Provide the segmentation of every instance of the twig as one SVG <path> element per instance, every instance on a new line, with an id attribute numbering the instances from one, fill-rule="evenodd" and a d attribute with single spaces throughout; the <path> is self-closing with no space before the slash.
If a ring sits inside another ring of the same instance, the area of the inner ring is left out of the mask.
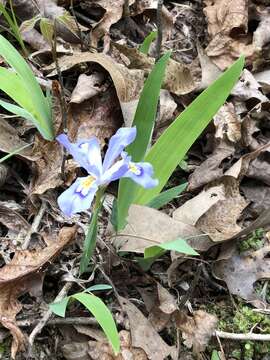
<path id="1" fill-rule="evenodd" d="M 130 17 L 129 1 L 130 0 L 126 0 L 124 1 L 123 12 L 123 16 L 125 19 L 129 17 Z"/>
<path id="2" fill-rule="evenodd" d="M 214 331 L 216 332 L 212 335 L 219 337 L 220 338 L 234 340 L 240 340 L 249 341 L 247 340 L 254 341 L 270 341 L 270 334 L 266 334 L 246 333 L 232 333 L 221 331 Z"/>
<path id="3" fill-rule="evenodd" d="M 30 358 L 32 355 L 33 345 L 36 337 L 42 330 L 48 322 L 53 313 L 49 308 L 47 311 L 32 331 L 29 337 L 29 352 Z M 57 302 L 61 301 L 67 294 L 71 288 L 73 284 L 73 282 L 67 282 L 63 287 L 57 296 L 54 301 Z"/>
<path id="4" fill-rule="evenodd" d="M 25 251 L 28 247 L 30 243 L 32 234 L 38 231 L 39 226 L 45 212 L 46 208 L 47 207 L 45 202 L 43 201 L 38 212 L 35 217 L 31 227 L 26 236 L 23 243 L 21 248 Z"/>
<path id="5" fill-rule="evenodd" d="M 46 324 L 44 326 L 68 325 L 74 325 L 72 324 L 79 325 L 97 325 L 98 323 L 96 319 L 91 317 L 71 317 L 69 318 L 57 318 L 48 320 Z M 17 323 L 18 326 L 24 328 L 28 327 L 35 326 L 40 323 L 40 319 L 34 319 L 32 320 L 18 320 Z"/>
<path id="6" fill-rule="evenodd" d="M 157 18 L 156 22 L 158 34 L 157 35 L 155 60 L 158 61 L 161 55 L 161 51 L 163 36 L 163 32 L 162 13 L 162 9 L 164 0 L 158 0 L 157 10 L 156 14 Z"/>

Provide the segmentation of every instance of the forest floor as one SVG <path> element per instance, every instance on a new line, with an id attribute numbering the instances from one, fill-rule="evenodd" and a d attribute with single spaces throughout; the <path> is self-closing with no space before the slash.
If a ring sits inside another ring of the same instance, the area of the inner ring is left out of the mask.
<path id="1" fill-rule="evenodd" d="M 268 0 L 185 0 L 179 1 L 137 0 L 14 0 L 2 1 L 8 14 L 15 14 L 18 24 L 17 34 L 2 10 L 0 20 L 1 33 L 27 60 L 44 91 L 52 91 L 54 128 L 56 135 L 66 131 L 72 142 L 97 136 L 105 153 L 110 139 L 121 126 L 131 126 L 144 81 L 160 56 L 170 50 L 171 55 L 161 91 L 153 138 L 153 144 L 190 103 L 241 56 L 245 55 L 245 67 L 239 80 L 225 103 L 179 163 L 164 189 L 182 186 L 174 198 L 157 209 L 141 205 L 131 205 L 127 227 L 116 235 L 112 230 L 111 220 L 114 200 L 117 195 L 117 181 L 107 188 L 102 210 L 99 215 L 97 245 L 86 272 L 79 277 L 79 266 L 84 240 L 92 209 L 67 217 L 59 208 L 56 198 L 80 176 L 85 175 L 79 164 L 65 153 L 58 142 L 45 140 L 32 123 L 1 108 L 0 137 L 1 158 L 23 147 L 20 151 L 0 164 L 0 359 L 123 360 L 203 359 L 216 360 L 270 360 L 270 258 L 270 102 L 270 5 Z M 100 283 L 108 286 L 95 293 L 110 309 L 120 333 L 121 351 L 115 355 L 97 321 L 79 302 L 70 302 L 65 317 L 55 316 L 47 305 Z M 195 257 L 170 250 L 157 257 L 147 269 L 142 264 L 144 249 L 177 238 L 184 238 L 200 255 Z M 141 53 L 140 46 L 153 30 L 160 35 L 149 44 L 148 54 Z M 1 57 L 1 67 L 9 67 Z M 1 98 L 9 98 L 2 91 Z"/>

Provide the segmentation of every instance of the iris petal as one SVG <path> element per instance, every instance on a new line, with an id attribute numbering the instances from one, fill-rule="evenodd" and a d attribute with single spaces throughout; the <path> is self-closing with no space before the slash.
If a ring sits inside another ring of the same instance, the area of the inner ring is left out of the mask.
<path id="1" fill-rule="evenodd" d="M 57 136 L 56 140 L 64 146 L 73 157 L 89 174 L 93 174 L 96 177 L 100 177 L 102 170 L 102 162 L 100 149 L 100 145 L 98 139 L 94 137 L 90 139 L 86 140 L 80 140 L 75 143 L 71 143 L 68 138 L 66 134 L 62 134 Z"/>
<path id="2" fill-rule="evenodd" d="M 85 180 L 89 177 L 81 177 L 76 180 L 71 186 L 58 197 L 58 204 L 61 210 L 65 215 L 70 217 L 76 213 L 89 209 L 98 188 L 97 182 L 93 182 L 89 188 L 88 193 L 84 192 L 84 196 L 80 190 L 84 187 Z"/>
<path id="3" fill-rule="evenodd" d="M 133 181 L 142 186 L 145 188 L 150 188 L 154 187 L 158 185 L 158 180 L 152 178 L 154 171 L 153 172 L 153 167 L 150 163 L 144 162 L 140 162 L 138 163 L 132 163 L 130 167 L 131 169 L 135 166 L 138 170 L 139 171 L 132 170 L 128 170 L 126 174 L 122 177 L 127 177 L 132 179 Z"/>
<path id="4" fill-rule="evenodd" d="M 103 174 L 101 181 L 102 184 L 106 184 L 108 183 L 119 179 L 125 175 L 128 170 L 128 163 L 123 159 L 119 161 L 118 161 L 113 165 L 106 171 Z"/>
<path id="5" fill-rule="evenodd" d="M 134 140 L 136 136 L 136 127 L 131 127 L 133 128 L 121 128 L 110 138 L 108 149 L 104 158 L 103 166 L 103 170 L 104 172 L 109 169 L 121 153 L 125 147 L 132 143 Z"/>

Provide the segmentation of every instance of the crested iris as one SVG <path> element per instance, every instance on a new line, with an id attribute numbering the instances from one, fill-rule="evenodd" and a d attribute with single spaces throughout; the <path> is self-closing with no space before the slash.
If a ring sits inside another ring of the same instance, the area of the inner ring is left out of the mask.
<path id="1" fill-rule="evenodd" d="M 142 162 L 135 163 L 127 153 L 123 151 L 127 146 L 133 142 L 136 136 L 136 127 L 130 128 L 120 128 L 111 138 L 109 142 L 108 148 L 102 164 L 101 150 L 99 140 L 95 137 L 85 140 L 80 140 L 75 143 L 71 143 L 66 135 L 62 134 L 57 137 L 57 141 L 62 144 L 73 157 L 87 172 L 88 176 L 84 177 L 80 177 L 65 191 L 58 197 L 58 205 L 65 215 L 70 216 L 76 213 L 86 210 L 90 207 L 96 193 L 99 188 L 107 185 L 111 182 L 124 177 L 130 178 L 138 184 L 146 188 L 152 188 L 158 184 L 158 180 L 152 178 L 153 174 L 153 168 L 150 163 Z"/>

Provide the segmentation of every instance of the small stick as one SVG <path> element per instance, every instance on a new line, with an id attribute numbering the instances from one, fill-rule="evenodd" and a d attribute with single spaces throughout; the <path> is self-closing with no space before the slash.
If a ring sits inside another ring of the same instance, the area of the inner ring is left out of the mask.
<path id="1" fill-rule="evenodd" d="M 50 318 L 53 314 L 53 313 L 49 308 L 34 328 L 31 333 L 29 337 L 29 352 L 30 356 L 32 355 L 33 345 L 36 337 L 42 330 L 46 325 L 50 319 Z M 67 282 L 63 287 L 55 299 L 54 302 L 58 302 L 62 300 L 67 294 L 71 288 L 73 284 L 73 282 Z"/>
<path id="2" fill-rule="evenodd" d="M 125 19 L 129 17 L 130 17 L 129 1 L 130 0 L 126 0 L 124 1 L 123 12 L 123 16 Z"/>
<path id="3" fill-rule="evenodd" d="M 38 231 L 39 226 L 41 221 L 43 217 L 47 206 L 45 202 L 43 201 L 38 212 L 35 217 L 31 227 L 27 234 L 21 247 L 25 251 L 28 247 L 30 243 L 32 234 Z"/>
<path id="4" fill-rule="evenodd" d="M 246 333 L 232 333 L 221 331 L 214 331 L 216 332 L 212 335 L 215 336 L 216 336 L 220 338 L 234 340 L 240 340 L 249 341 L 247 340 L 254 341 L 270 341 L 270 334 L 266 334 Z"/>
<path id="5" fill-rule="evenodd" d="M 44 326 L 68 325 L 74 325 L 72 324 L 79 325 L 98 325 L 98 323 L 96 319 L 91 317 L 71 317 L 69 318 L 57 318 L 48 320 L 46 324 Z M 18 320 L 16 324 L 20 327 L 26 328 L 27 327 L 35 326 L 41 321 L 38 319 L 35 319 L 31 320 Z"/>
<path id="6" fill-rule="evenodd" d="M 162 9 L 164 0 L 158 0 L 157 10 L 156 14 L 157 18 L 156 22 L 158 34 L 157 35 L 156 48 L 156 52 L 155 61 L 157 62 L 159 59 L 161 55 L 161 51 L 163 36 L 163 32 L 162 13 Z"/>

